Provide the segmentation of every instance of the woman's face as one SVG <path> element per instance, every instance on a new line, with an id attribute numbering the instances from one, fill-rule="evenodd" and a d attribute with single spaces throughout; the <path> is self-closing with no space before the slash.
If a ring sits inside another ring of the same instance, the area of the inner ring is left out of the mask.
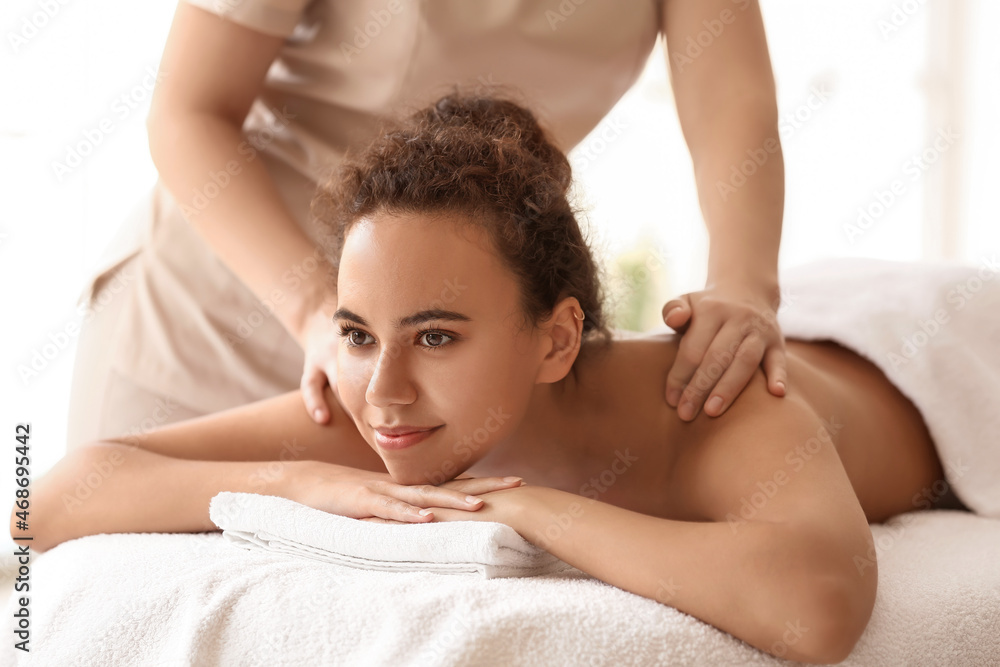
<path id="1" fill-rule="evenodd" d="M 338 277 L 338 309 L 335 321 L 339 334 L 337 386 L 341 400 L 363 437 L 381 457 L 397 484 L 438 484 L 461 474 L 514 432 L 525 415 L 545 350 L 540 338 L 529 328 L 517 331 L 521 323 L 520 294 L 515 277 L 490 250 L 484 231 L 464 225 L 456 216 L 412 214 L 397 216 L 379 213 L 356 222 L 345 239 Z M 419 443 L 399 449 L 380 439 L 375 430 L 403 426 L 419 429 L 439 427 Z"/>

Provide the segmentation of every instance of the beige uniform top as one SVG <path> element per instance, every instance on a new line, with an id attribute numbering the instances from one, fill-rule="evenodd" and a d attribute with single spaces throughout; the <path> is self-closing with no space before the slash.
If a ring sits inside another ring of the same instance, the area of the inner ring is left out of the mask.
<path id="1" fill-rule="evenodd" d="M 244 124 L 243 160 L 263 159 L 288 208 L 310 238 L 318 239 L 307 212 L 317 182 L 341 157 L 348 146 L 368 141 L 383 114 L 427 105 L 448 91 L 451 84 L 513 86 L 522 92 L 561 148 L 567 152 L 591 131 L 638 78 L 660 32 L 661 0 L 184 0 L 235 22 L 265 33 L 287 37 Z M 298 388 L 304 360 L 302 350 L 268 309 L 216 256 L 186 220 L 170 194 L 159 181 L 136 208 L 105 255 L 104 267 L 80 297 L 90 299 L 95 280 L 139 252 L 134 287 L 112 337 L 113 367 L 144 388 L 173 397 L 204 412 L 212 412 Z M 309 271 L 310 263 L 290 268 L 281 281 L 288 291 L 271 295 L 275 301 L 296 288 L 296 271 Z M 218 185 L 206 177 L 205 196 Z"/>

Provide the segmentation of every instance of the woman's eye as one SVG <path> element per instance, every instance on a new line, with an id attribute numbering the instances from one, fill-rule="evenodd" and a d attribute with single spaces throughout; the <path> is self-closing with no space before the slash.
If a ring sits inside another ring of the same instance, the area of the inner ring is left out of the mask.
<path id="1" fill-rule="evenodd" d="M 360 346 L 364 345 L 364 337 L 368 335 L 358 330 L 352 330 L 347 333 L 348 341 L 351 345 Z"/>
<path id="2" fill-rule="evenodd" d="M 448 343 L 442 339 L 451 339 L 451 337 L 439 332 L 427 332 L 422 335 L 422 337 L 430 348 L 438 348 L 448 344 Z"/>

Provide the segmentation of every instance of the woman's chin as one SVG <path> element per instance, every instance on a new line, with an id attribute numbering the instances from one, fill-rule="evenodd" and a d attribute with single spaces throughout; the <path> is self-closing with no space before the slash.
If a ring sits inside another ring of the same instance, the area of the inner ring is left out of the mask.
<path id="1" fill-rule="evenodd" d="M 402 465 L 398 462 L 384 461 L 387 470 L 393 482 L 397 484 L 409 486 L 427 484 L 436 486 L 456 478 L 460 473 L 446 474 L 440 470 L 414 469 L 410 466 Z"/>

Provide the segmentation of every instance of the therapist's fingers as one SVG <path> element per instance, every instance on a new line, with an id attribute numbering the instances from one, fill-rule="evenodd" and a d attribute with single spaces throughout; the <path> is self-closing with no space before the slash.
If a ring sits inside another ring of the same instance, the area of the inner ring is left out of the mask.
<path id="1" fill-rule="evenodd" d="M 683 402 L 682 395 L 688 392 L 688 399 L 694 395 L 690 383 L 722 325 L 722 320 L 706 317 L 693 319 L 689 328 L 682 336 L 679 343 L 677 354 L 667 375 L 666 392 L 666 401 L 673 407 L 677 407 Z"/>
<path id="2" fill-rule="evenodd" d="M 768 383 L 768 389 L 773 395 L 783 397 L 787 392 L 787 366 L 785 345 L 782 337 L 779 341 L 771 344 L 767 349 L 764 355 L 763 366 Z"/>
<path id="3" fill-rule="evenodd" d="M 300 387 L 307 412 L 313 420 L 320 424 L 326 424 L 330 417 L 330 412 L 325 400 L 323 391 L 327 383 L 327 376 L 324 370 L 317 366 L 308 366 L 304 371 L 301 382 Z"/>
<path id="4" fill-rule="evenodd" d="M 704 404 L 705 415 L 716 417 L 724 413 L 743 391 L 760 365 L 766 344 L 759 334 L 751 333 L 743 338 L 737 345 L 727 343 L 726 351 L 718 356 L 718 364 L 729 363 L 721 372 L 721 377 L 716 372 L 717 381 L 709 380 L 715 384 L 707 390 L 708 397 Z M 728 349 L 735 348 L 735 352 L 729 354 Z"/>
<path id="5" fill-rule="evenodd" d="M 664 319 L 664 323 L 676 331 L 681 332 L 689 322 L 692 310 L 689 298 L 686 294 L 669 301 L 663 306 L 661 313 Z"/>

